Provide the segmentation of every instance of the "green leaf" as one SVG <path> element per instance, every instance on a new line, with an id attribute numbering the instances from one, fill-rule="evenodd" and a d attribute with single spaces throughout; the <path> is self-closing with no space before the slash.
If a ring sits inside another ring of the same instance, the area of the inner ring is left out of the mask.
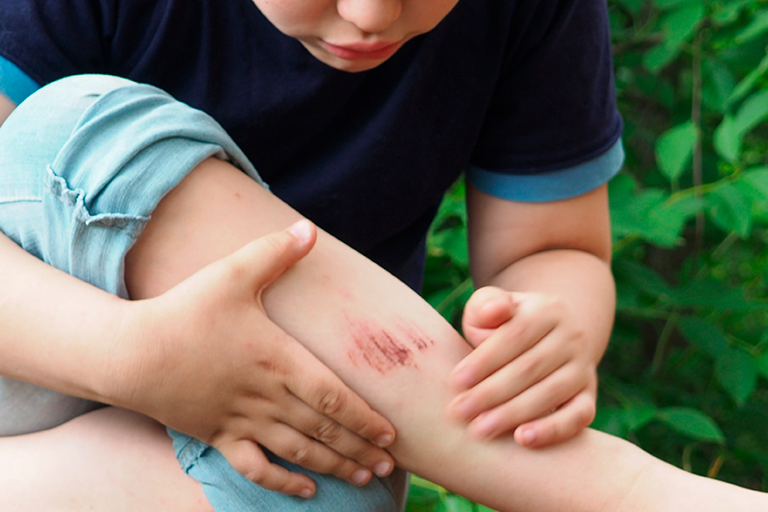
<path id="1" fill-rule="evenodd" d="M 441 248 L 444 254 L 450 257 L 454 264 L 461 268 L 466 268 L 469 264 L 468 241 L 467 243 L 466 229 L 463 225 L 457 227 L 441 230 L 435 233 L 431 236 L 429 241 L 431 246 Z"/>
<path id="2" fill-rule="evenodd" d="M 637 431 L 655 418 L 656 412 L 656 407 L 638 404 L 627 408 L 601 408 L 597 411 L 595 419 L 590 427 L 620 437 L 626 437 L 627 433 Z"/>
<path id="3" fill-rule="evenodd" d="M 660 299 L 671 305 L 682 307 L 704 307 L 721 311 L 746 311 L 754 308 L 746 298 L 741 288 L 732 288 L 721 281 L 710 279 L 701 279 L 689 282 L 682 285 L 672 293 L 666 296 L 661 296 Z"/>
<path id="4" fill-rule="evenodd" d="M 733 183 L 720 187 L 706 196 L 710 205 L 709 214 L 713 221 L 717 225 L 726 232 L 736 232 L 742 238 L 747 238 L 751 230 L 752 219 L 751 214 L 751 205 L 740 190 Z"/>
<path id="5" fill-rule="evenodd" d="M 626 409 L 623 412 L 622 420 L 631 433 L 641 428 L 654 419 L 656 414 L 656 408 L 648 406 L 639 406 Z"/>
<path id="6" fill-rule="evenodd" d="M 726 2 L 722 5 L 716 5 L 715 11 L 711 17 L 714 23 L 718 25 L 723 25 L 731 23 L 737 20 L 742 9 L 753 2 L 753 0 L 735 0 L 730 2 Z"/>
<path id="7" fill-rule="evenodd" d="M 677 325 L 678 329 L 685 339 L 693 345 L 698 347 L 714 358 L 718 358 L 722 356 L 730 350 L 727 340 L 720 330 L 711 323 L 701 319 L 693 317 L 684 317 L 679 319 Z"/>
<path id="8" fill-rule="evenodd" d="M 425 298 L 430 305 L 435 309 L 454 291 L 450 288 L 442 288 L 431 294 L 426 297 Z"/>
<path id="9" fill-rule="evenodd" d="M 727 114 L 722 121 L 714 131 L 713 142 L 714 147 L 717 153 L 725 160 L 733 163 L 737 162 L 741 152 L 741 147 L 743 136 L 736 128 L 734 118 Z"/>
<path id="10" fill-rule="evenodd" d="M 699 0 L 654 0 L 653 3 L 663 10 L 668 10 L 680 6 L 688 4 Z"/>
<path id="11" fill-rule="evenodd" d="M 641 307 L 638 290 L 625 281 L 617 278 L 616 281 L 616 310 L 619 311 L 632 310 Z M 622 258 L 614 258 L 618 260 Z"/>
<path id="12" fill-rule="evenodd" d="M 768 30 L 768 10 L 763 10 L 753 14 L 752 22 L 735 37 L 735 42 L 738 44 L 742 44 L 763 34 Z"/>
<path id="13" fill-rule="evenodd" d="M 611 203 L 611 219 L 612 233 L 615 240 L 628 236 L 640 238 L 663 247 L 672 247 L 679 244 L 681 240 L 680 235 L 687 220 L 705 205 L 702 201 L 694 197 L 690 197 L 677 201 L 667 201 L 669 197 L 665 191 L 658 189 L 646 189 L 638 194 L 630 195 L 612 196 Z"/>
<path id="14" fill-rule="evenodd" d="M 644 66 L 650 71 L 655 74 L 659 72 L 664 68 L 678 55 L 680 47 L 680 42 L 672 41 L 674 42 L 664 42 L 652 48 L 645 53 L 642 58 Z"/>
<path id="15" fill-rule="evenodd" d="M 665 408 L 659 411 L 656 416 L 660 421 L 677 431 L 694 439 L 702 441 L 707 441 L 721 443 L 725 443 L 725 438 L 721 430 L 711 417 L 696 409 L 683 407 L 678 407 L 674 408 Z"/>
<path id="16" fill-rule="evenodd" d="M 621 172 L 608 182 L 609 197 L 609 201 L 612 208 L 623 204 L 633 196 L 637 185 L 634 179 L 631 175 L 624 172 Z"/>
<path id="17" fill-rule="evenodd" d="M 465 196 L 465 187 L 463 179 L 459 178 L 445 194 L 432 225 L 438 230 L 444 228 L 446 223 L 453 225 L 466 225 L 467 219 Z"/>
<path id="18" fill-rule="evenodd" d="M 648 239 L 660 245 L 670 247 L 679 244 L 682 240 L 681 236 L 685 226 L 691 218 L 695 217 L 696 213 L 703 210 L 707 203 L 703 199 L 693 196 L 688 196 L 676 201 L 666 201 L 648 212 L 648 224 L 653 228 L 652 232 L 654 236 Z"/>
<path id="19" fill-rule="evenodd" d="M 645 0 L 616 0 L 628 10 L 633 13 L 638 12 L 643 5 Z"/>
<path id="20" fill-rule="evenodd" d="M 617 437 L 626 438 L 629 429 L 624 422 L 624 413 L 623 409 L 617 408 L 599 408 L 596 413 L 595 418 L 590 426 L 592 428 L 612 435 Z"/>
<path id="21" fill-rule="evenodd" d="M 671 41 L 682 42 L 688 39 L 694 32 L 698 24 L 704 16 L 705 12 L 705 7 L 703 2 L 697 1 L 682 5 L 677 9 L 667 14 L 660 22 L 661 27 L 667 36 L 667 41 Z"/>
<path id="22" fill-rule="evenodd" d="M 752 393 L 757 383 L 757 374 L 750 356 L 743 351 L 738 349 L 730 349 L 718 357 L 716 361 L 715 374 L 718 380 L 733 399 L 738 406 L 742 407 Z"/>
<path id="23" fill-rule="evenodd" d="M 740 181 L 747 184 L 756 191 L 764 198 L 768 201 L 768 167 L 762 166 L 758 167 L 752 168 L 743 172 L 740 177 Z"/>
<path id="24" fill-rule="evenodd" d="M 763 377 L 768 378 L 768 350 L 754 360 L 755 366 L 757 370 Z"/>
<path id="25" fill-rule="evenodd" d="M 443 493 L 447 492 L 444 488 L 434 483 L 416 475 L 411 475 L 410 479 L 410 483 L 411 487 L 426 489 L 432 491 L 436 493 Z"/>
<path id="26" fill-rule="evenodd" d="M 747 98 L 734 116 L 726 116 L 715 131 L 714 138 L 715 150 L 725 159 L 732 162 L 737 161 L 741 151 L 741 146 L 744 136 L 768 116 L 768 90 L 762 90 Z"/>
<path id="27" fill-rule="evenodd" d="M 628 259 L 621 259 L 614 262 L 613 269 L 618 278 L 628 282 L 644 293 L 652 297 L 657 298 L 661 296 L 669 296 L 673 294 L 673 290 L 664 279 L 649 267 L 637 261 Z"/>
<path id="28" fill-rule="evenodd" d="M 758 66 L 748 73 L 742 81 L 737 84 L 730 96 L 728 100 L 728 104 L 733 104 L 741 100 L 745 95 L 751 91 L 754 86 L 768 70 L 768 54 L 762 58 L 762 59 Z"/>
<path id="29" fill-rule="evenodd" d="M 718 112 L 723 112 L 725 111 L 736 84 L 734 77 L 729 68 L 720 61 L 716 59 L 706 59 L 702 61 L 703 82 L 702 93 L 702 98 L 708 107 Z"/>
<path id="30" fill-rule="evenodd" d="M 668 130 L 659 137 L 656 143 L 656 158 L 660 169 L 665 176 L 672 182 L 677 182 L 679 178 L 685 169 L 692 155 L 694 146 L 698 136 L 696 126 L 692 121 L 688 121 L 673 128 Z"/>
<path id="31" fill-rule="evenodd" d="M 465 498 L 460 496 L 451 494 L 452 495 L 446 495 L 442 500 L 445 507 L 446 512 L 473 512 L 474 506 L 472 502 Z"/>
<path id="32" fill-rule="evenodd" d="M 746 133 L 763 121 L 768 115 L 768 90 L 762 90 L 755 93 L 744 101 L 735 117 L 734 122 L 738 131 L 742 133 Z"/>
<path id="33" fill-rule="evenodd" d="M 681 44 L 693 34 L 698 24 L 704 16 L 705 12 L 704 5 L 700 2 L 682 4 L 676 9 L 667 13 L 660 22 L 660 26 L 665 35 L 664 43 L 647 51 L 643 57 L 643 64 L 652 72 L 657 73 L 674 59 L 679 52 Z"/>

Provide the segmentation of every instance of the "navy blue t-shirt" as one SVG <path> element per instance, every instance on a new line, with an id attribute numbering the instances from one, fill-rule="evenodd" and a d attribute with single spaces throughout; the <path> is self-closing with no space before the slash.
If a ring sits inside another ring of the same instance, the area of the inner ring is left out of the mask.
<path id="1" fill-rule="evenodd" d="M 417 288 L 422 272 L 425 233 L 446 188 L 465 170 L 480 189 L 513 200 L 552 200 L 583 193 L 607 181 L 621 166 L 620 134 L 622 125 L 615 103 L 610 44 L 605 0 L 462 0 L 433 31 L 409 41 L 392 58 L 374 70 L 357 73 L 338 71 L 314 59 L 298 41 L 286 36 L 269 23 L 250 0 L 14 0 L 0 3 L 0 92 L 18 102 L 33 89 L 67 75 L 83 73 L 113 74 L 160 87 L 179 99 L 212 115 L 233 137 L 277 195 L 325 229 Z"/>

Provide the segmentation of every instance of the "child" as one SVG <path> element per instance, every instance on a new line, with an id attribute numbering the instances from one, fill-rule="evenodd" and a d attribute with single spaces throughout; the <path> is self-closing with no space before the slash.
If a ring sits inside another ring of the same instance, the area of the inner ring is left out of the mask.
<path id="1" fill-rule="evenodd" d="M 620 169 L 620 121 L 614 105 L 605 7 L 598 1 L 470 1 L 314 0 L 300 4 L 239 0 L 231 2 L 80 2 L 60 4 L 27 0 L 0 7 L 3 92 L 17 104 L 34 88 L 65 75 L 94 71 L 121 75 L 156 85 L 211 114 L 224 126 L 280 198 L 417 289 L 424 252 L 424 234 L 445 188 L 469 166 L 469 204 L 473 274 L 482 288 L 468 304 L 464 329 L 471 344 L 480 346 L 456 368 L 451 380 L 460 393 L 448 407 L 451 417 L 466 422 L 475 438 L 490 439 L 513 430 L 517 442 L 534 448 L 570 438 L 589 423 L 594 412 L 595 368 L 608 340 L 613 304 L 605 181 Z M 359 483 L 392 461 L 372 442 L 363 449 L 339 449 L 311 455 L 304 465 L 321 469 L 337 464 L 337 475 Z M 87 403 L 42 391 L 58 413 L 30 420 L 28 431 L 54 426 L 92 407 Z M 54 368 L 30 368 L 17 377 L 83 396 L 82 386 L 65 386 L 47 375 L 60 371 L 61 362 Z M 23 319 L 40 317 L 31 311 L 1 318 L 12 352 L 29 329 Z M 373 420 L 378 435 L 390 427 L 356 406 L 350 425 Z M 163 418 L 191 433 L 201 418 Z M 146 219 L 134 219 L 131 227 L 138 235 Z M 275 448 L 282 437 L 260 441 L 267 448 Z M 114 277 L 115 293 L 128 294 Z M 262 479 L 263 487 L 285 490 Z"/>
<path id="2" fill-rule="evenodd" d="M 334 374 L 320 372 L 312 353 L 396 427 L 398 436 L 388 449 L 401 466 L 499 510 L 573 511 L 762 510 L 768 505 L 768 496 L 686 473 L 650 457 L 630 443 L 590 430 L 547 450 L 526 450 L 507 436 L 486 442 L 473 439 L 462 424 L 445 420 L 445 409 L 456 393 L 449 386 L 450 369 L 470 353 L 470 346 L 412 290 L 364 257 L 312 225 L 255 181 L 254 171 L 227 142 L 220 129 L 156 89 L 109 77 L 76 76 L 51 84 L 22 104 L 0 130 L 4 176 L 25 177 L 13 189 L 21 189 L 39 174 L 52 173 L 62 180 L 45 180 L 41 202 L 28 197 L 17 206 L 56 229 L 43 230 L 4 216 L 13 206 L 1 207 L 2 224 L 32 250 L 47 253 L 52 264 L 73 269 L 104 289 L 121 280 L 92 262 L 126 250 L 122 242 L 154 186 L 152 175 L 182 175 L 181 181 L 161 199 L 125 259 L 125 284 L 134 301 L 118 299 L 29 256 L 13 243 L 0 242 L 6 258 L 0 277 L 11 290 L 33 289 L 20 298 L 37 297 L 47 322 L 27 323 L 26 345 L 3 359 L 4 368 L 24 375 L 24 370 L 49 364 L 34 357 L 44 352 L 57 368 L 34 374 L 61 388 L 79 386 L 89 398 L 88 385 L 110 404 L 126 404 L 216 445 L 221 453 L 190 437 L 171 431 L 181 467 L 202 484 L 194 486 L 176 466 L 169 440 L 147 416 L 112 408 L 98 409 L 50 430 L 1 440 L 0 490 L 8 507 L 26 510 L 211 510 L 201 491 L 217 511 L 268 510 L 391 510 L 395 503 L 379 480 L 355 493 L 340 480 L 318 479 L 315 497 L 307 501 L 263 490 L 236 472 L 220 454 L 226 455 L 240 471 L 260 482 L 300 495 L 314 483 L 294 465 L 265 458 L 258 442 L 269 440 L 284 458 L 330 472 L 345 469 L 339 453 L 364 448 L 361 439 L 345 435 L 343 424 L 373 440 L 386 425 L 359 425 L 345 417 L 347 395 L 317 392 L 333 384 Z M 35 157 L 64 141 L 47 170 L 35 164 Z M 181 174 L 192 155 L 217 154 Z M 339 424 L 322 420 L 299 400 L 339 419 Z M 293 418 L 279 403 L 286 390 L 295 392 L 294 399 L 282 400 L 294 409 Z M 77 118 L 60 105 L 89 104 Z M 325 467 L 310 455 L 327 449 L 332 448 Z M 40 137 L 37 152 L 22 149 L 32 136 Z M 92 146 L 103 135 L 125 143 Z M 123 118 L 117 104 L 131 105 L 131 117 Z M 49 251 L 62 246 L 77 247 L 70 261 L 66 251 Z M 81 191 L 83 200 L 66 201 L 73 189 Z M 73 357 L 84 376 L 69 373 Z M 117 180 L 102 179 L 120 167 Z M 76 215 L 50 214 L 59 207 Z M 11 303 L 12 313 L 28 309 Z M 135 187 L 120 186 L 130 177 Z M 105 211 L 106 204 L 126 209 Z"/>

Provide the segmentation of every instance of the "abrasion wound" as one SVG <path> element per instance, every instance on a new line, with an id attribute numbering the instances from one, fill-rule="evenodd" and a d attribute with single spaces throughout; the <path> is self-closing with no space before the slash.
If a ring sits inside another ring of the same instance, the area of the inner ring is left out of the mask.
<path id="1" fill-rule="evenodd" d="M 414 351 L 423 351 L 435 344 L 433 340 L 422 333 L 418 328 L 408 325 L 400 325 L 393 329 L 386 329 L 373 322 L 368 323 L 364 321 L 352 321 L 348 319 L 349 331 L 353 339 L 354 347 L 348 350 L 348 355 L 355 367 L 363 362 L 383 375 L 397 367 L 405 367 L 418 368 L 414 355 Z"/>

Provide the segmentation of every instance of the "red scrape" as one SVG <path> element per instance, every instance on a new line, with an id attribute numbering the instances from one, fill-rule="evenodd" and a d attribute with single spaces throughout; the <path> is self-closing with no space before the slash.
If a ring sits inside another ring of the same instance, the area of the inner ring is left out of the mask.
<path id="1" fill-rule="evenodd" d="M 418 368 L 414 356 L 413 350 L 423 351 L 435 344 L 434 340 L 425 336 L 415 328 L 410 326 L 398 326 L 395 334 L 375 324 L 367 325 L 362 322 L 349 321 L 350 332 L 355 346 L 347 351 L 348 356 L 353 365 L 357 366 L 363 362 L 382 374 L 386 374 L 395 367 L 405 367 Z"/>

